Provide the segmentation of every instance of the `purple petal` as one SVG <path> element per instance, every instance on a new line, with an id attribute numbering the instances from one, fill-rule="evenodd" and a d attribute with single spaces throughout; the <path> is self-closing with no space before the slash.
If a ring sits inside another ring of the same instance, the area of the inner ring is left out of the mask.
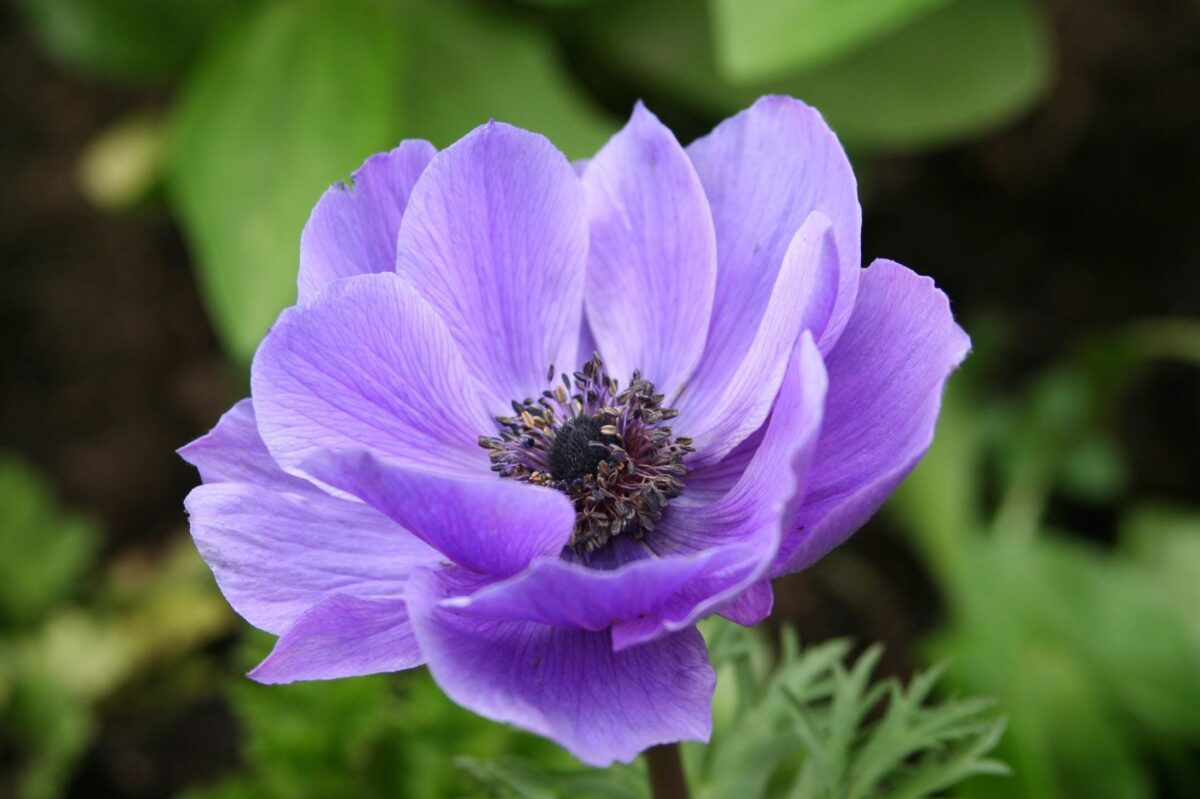
<path id="1" fill-rule="evenodd" d="M 828 363 L 830 386 L 826 416 L 812 469 L 812 480 L 791 534 L 781 550 L 775 573 L 804 569 L 843 541 L 869 518 L 920 459 L 931 442 L 946 380 L 970 349 L 969 338 L 954 321 L 947 298 L 931 281 L 891 261 L 878 260 L 865 272 L 854 313 Z"/>
<path id="2" fill-rule="evenodd" d="M 209 433 L 182 447 L 178 452 L 183 459 L 198 469 L 204 483 L 229 482 L 245 482 L 285 490 L 307 490 L 311 487 L 307 482 L 282 471 L 273 459 L 259 435 L 251 399 L 244 399 L 237 403 L 221 417 L 217 424 Z"/>
<path id="3" fill-rule="evenodd" d="M 431 143 L 421 140 L 407 140 L 389 152 L 373 155 L 354 173 L 351 185 L 338 183 L 328 189 L 315 207 L 302 233 L 298 285 L 298 302 L 304 304 L 314 299 L 325 286 L 338 279 L 355 275 L 395 271 L 396 239 L 411 190 L 436 151 Z"/>
<path id="4" fill-rule="evenodd" d="M 711 214 L 695 169 L 671 132 L 639 102 L 628 124 L 592 159 L 583 177 L 590 229 L 586 298 L 587 318 L 611 373 L 624 383 L 637 368 L 668 397 L 689 378 L 702 353 L 711 314 L 717 271 L 715 237 Z"/>
<path id="5" fill-rule="evenodd" d="M 698 582 L 722 579 L 732 570 L 738 570 L 750 556 L 749 547 L 726 546 L 713 548 L 687 556 L 679 555 L 638 560 L 614 570 L 598 570 L 557 558 L 539 559 L 527 570 L 509 580 L 490 585 L 475 593 L 456 598 L 450 604 L 467 615 L 498 620 L 535 622 L 563 628 L 600 631 L 620 622 L 655 613 L 673 597 Z"/>
<path id="6" fill-rule="evenodd" d="M 487 718 L 512 724 L 553 739 L 585 763 L 603 768 L 616 760 L 628 762 L 648 746 L 682 740 L 707 741 L 711 731 L 711 703 L 716 676 L 708 662 L 703 638 L 692 628 L 633 649 L 614 653 L 609 633 L 559 629 L 534 623 L 489 621 L 465 616 L 440 606 L 443 600 L 477 587 L 448 574 L 425 571 L 413 576 L 408 594 L 409 609 L 416 634 L 434 679 L 455 702 Z"/>
<path id="7" fill-rule="evenodd" d="M 315 452 L 371 450 L 402 462 L 445 473 L 488 473 L 488 459 L 477 443 L 479 434 L 496 430 L 472 376 L 467 371 L 457 347 L 436 312 L 396 275 L 376 274 L 343 279 L 331 285 L 309 305 L 285 310 L 255 355 L 252 370 L 252 388 L 259 430 L 274 459 L 287 471 L 303 475 L 300 463 Z"/>
<path id="8" fill-rule="evenodd" d="M 538 395 L 546 386 L 546 372 L 551 363 L 569 372 L 576 365 L 588 236 L 582 190 L 578 179 L 562 154 L 542 136 L 495 122 L 482 126 L 434 157 L 412 193 L 398 236 L 397 269 L 436 308 L 459 345 L 469 369 L 492 390 L 502 412 L 510 400 Z"/>
<path id="9" fill-rule="evenodd" d="M 507 577 L 527 567 L 536 556 L 557 555 L 569 541 L 576 516 L 569 498 L 557 491 L 490 475 L 461 478 L 434 474 L 362 453 L 319 453 L 302 465 L 318 480 L 357 497 L 382 512 L 458 564 L 477 573 Z"/>
<path id="10" fill-rule="evenodd" d="M 368 597 L 399 597 L 405 580 L 414 567 L 438 562 L 439 554 L 372 508 L 360 503 L 335 498 L 298 479 L 299 490 L 283 491 L 274 486 L 252 483 L 215 483 L 194 488 L 185 501 L 192 533 L 199 551 L 212 570 L 219 587 L 234 609 L 256 627 L 278 634 L 287 628 L 306 610 L 331 593 L 345 593 Z"/>
<path id="11" fill-rule="evenodd" d="M 785 256 L 767 307 L 761 317 L 751 345 L 732 374 L 712 369 L 708 363 L 702 363 L 692 381 L 677 401 L 679 413 L 677 428 L 694 439 L 696 451 L 687 461 L 690 469 L 715 464 L 762 425 L 770 411 L 801 330 L 811 330 L 811 322 L 827 317 L 829 293 L 827 289 L 838 273 L 838 254 L 834 246 L 829 219 L 814 212 L 794 236 Z"/>
<path id="12" fill-rule="evenodd" d="M 403 600 L 372 600 L 333 594 L 304 613 L 279 639 L 270 655 L 248 675 L 259 682 L 269 684 L 287 683 L 303 680 L 322 680 L 398 671 L 421 665 L 424 661 L 414 635 Z"/>
<path id="13" fill-rule="evenodd" d="M 746 552 L 740 564 L 713 579 L 698 579 L 670 597 L 655 613 L 616 624 L 613 629 L 614 645 L 622 649 L 686 627 L 705 615 L 722 610 L 767 573 L 804 492 L 821 425 L 826 399 L 827 381 L 824 366 L 810 334 L 806 332 L 797 347 L 761 444 L 733 489 L 719 499 L 708 503 L 688 503 L 686 493 L 672 504 L 654 536 L 657 551 L 679 553 L 726 549 Z M 762 597 L 756 597 L 755 608 L 762 608 Z"/>
<path id="14" fill-rule="evenodd" d="M 687 147 L 711 206 L 716 232 L 719 268 L 716 297 L 703 363 L 717 374 L 713 380 L 718 385 L 735 372 L 753 340 L 759 319 L 765 315 L 780 266 L 794 233 L 814 210 L 832 219 L 833 235 L 841 262 L 835 306 L 823 328 L 812 330 L 822 354 L 830 351 L 851 313 L 859 276 L 861 215 L 853 172 L 841 146 L 817 111 L 794 99 L 776 96 L 759 99 L 752 107 L 720 124 L 712 133 Z"/>
<path id="15" fill-rule="evenodd" d="M 753 584 L 720 610 L 721 616 L 743 626 L 752 626 L 756 625 L 768 617 L 773 607 L 773 593 L 769 579 L 763 579 Z"/>

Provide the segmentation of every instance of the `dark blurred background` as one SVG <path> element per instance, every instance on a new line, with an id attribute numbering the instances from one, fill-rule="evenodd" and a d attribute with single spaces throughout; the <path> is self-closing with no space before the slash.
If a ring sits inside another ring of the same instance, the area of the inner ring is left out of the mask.
<path id="1" fill-rule="evenodd" d="M 841 50 L 792 55 L 724 2 L 353 3 L 358 19 L 324 2 L 170 3 L 106 3 L 30 0 L 0 6 L 0 176 L 0 391 L 0 796 L 161 797 L 204 787 L 204 796 L 317 795 L 331 783 L 268 761 L 285 755 L 337 768 L 365 768 L 382 733 L 336 702 L 378 704 L 390 682 L 272 701 L 239 686 L 242 667 L 263 647 L 225 608 L 188 542 L 181 500 L 198 478 L 173 450 L 206 430 L 245 392 L 248 354 L 293 285 L 299 227 L 322 188 L 403 136 L 426 136 L 443 146 L 489 115 L 545 131 L 576 158 L 596 149 L 641 97 L 686 143 L 765 90 L 787 91 L 817 104 L 843 136 L 861 179 L 865 260 L 886 255 L 938 280 L 975 342 L 975 354 L 953 385 L 936 451 L 888 510 L 825 562 L 777 587 L 776 623 L 792 623 L 809 642 L 844 636 L 887 643 L 884 671 L 900 674 L 949 655 L 954 688 L 996 696 L 1011 725 L 999 754 L 1017 773 L 1004 781 L 967 785 L 970 796 L 1194 796 L 1200 793 L 1200 491 L 1200 4 L 1183 0 L 1046 0 L 1024 3 L 942 0 L 850 37 Z M 375 14 L 408 38 L 366 42 L 357 26 L 379 31 Z M 396 85 L 348 86 L 378 65 Z M 348 735 L 305 738 L 305 725 L 344 725 Z M 230 228 L 243 221 L 270 229 L 262 245 Z M 993 44 L 992 61 L 969 62 Z"/>

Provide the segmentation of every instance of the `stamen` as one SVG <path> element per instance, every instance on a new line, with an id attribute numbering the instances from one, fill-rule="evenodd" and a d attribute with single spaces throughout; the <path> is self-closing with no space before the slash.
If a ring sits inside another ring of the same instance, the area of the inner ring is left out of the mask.
<path id="1" fill-rule="evenodd" d="M 598 353 L 572 375 L 562 374 L 562 384 L 546 390 L 538 398 L 512 403 L 514 416 L 498 416 L 499 436 L 480 436 L 479 445 L 488 450 L 493 470 L 503 477 L 556 488 L 571 497 L 577 514 L 571 545 L 579 553 L 596 550 L 618 535 L 627 534 L 639 540 L 654 530 L 670 499 L 681 494 L 686 467 L 681 458 L 693 450 L 691 438 L 673 436 L 671 427 L 662 423 L 678 415 L 674 409 L 661 407 L 665 395 L 656 393 L 653 384 L 635 371 L 628 387 L 620 391 L 617 381 L 606 374 Z M 552 367 L 547 382 L 554 380 Z"/>

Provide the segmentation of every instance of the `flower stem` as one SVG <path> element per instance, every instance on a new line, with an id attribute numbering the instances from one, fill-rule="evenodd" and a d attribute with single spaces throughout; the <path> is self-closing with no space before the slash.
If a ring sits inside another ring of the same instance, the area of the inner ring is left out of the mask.
<path id="1" fill-rule="evenodd" d="M 679 750 L 678 744 L 666 744 L 652 747 L 645 751 L 644 755 L 648 768 L 652 799 L 688 799 L 688 789 Z"/>

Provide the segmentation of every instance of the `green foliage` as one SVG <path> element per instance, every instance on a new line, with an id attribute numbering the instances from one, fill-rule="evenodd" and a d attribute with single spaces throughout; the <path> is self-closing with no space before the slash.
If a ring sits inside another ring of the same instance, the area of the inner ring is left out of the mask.
<path id="1" fill-rule="evenodd" d="M 345 177 L 371 153 L 392 146 L 400 134 L 398 109 L 403 65 L 397 19 L 371 0 L 297 0 L 263 5 L 206 55 L 186 84 L 177 114 L 170 158 L 170 189 L 200 264 L 200 280 L 216 325 L 233 353 L 247 359 L 279 311 L 294 301 L 299 236 L 304 223 L 321 192 L 337 179 Z"/>
<path id="2" fill-rule="evenodd" d="M 1118 546 L 1111 553 L 1045 528 L 1044 511 L 1052 495 L 1070 496 L 1081 502 L 1100 502 L 1120 495 L 1124 484 L 1120 458 L 1102 426 L 1119 385 L 1143 359 L 1165 355 L 1200 361 L 1194 326 L 1164 323 L 1131 329 L 1120 347 L 1082 348 L 1077 357 L 1050 370 L 1013 402 L 984 413 L 970 398 L 971 375 L 953 385 L 932 451 L 899 493 L 895 506 L 940 582 L 951 610 L 951 623 L 930 642 L 929 655 L 954 661 L 948 680 L 965 691 L 994 695 L 1013 723 L 998 753 L 1013 766 L 1018 795 L 1045 797 L 1153 797 L 1156 773 L 1171 769 L 1179 782 L 1193 785 L 1197 774 L 1178 771 L 1200 739 L 1200 629 L 1193 609 L 1200 606 L 1200 519 L 1193 513 L 1157 508 L 1135 509 L 1123 526 Z M 991 514 L 984 502 L 984 476 L 990 471 L 999 477 L 999 501 Z M 1010 796 L 1015 791 L 990 783 L 969 783 L 967 796 Z"/>
<path id="3" fill-rule="evenodd" d="M 1050 65 L 1048 34 L 1032 0 L 977 0 L 953 2 L 910 20 L 909 24 L 820 66 L 749 84 L 735 84 L 719 73 L 713 53 L 714 33 L 704 7 L 694 0 L 624 0 L 597 8 L 590 15 L 595 58 L 605 60 L 630 79 L 640 81 L 699 110 L 724 115 L 739 110 L 764 93 L 793 95 L 816 105 L 847 145 L 857 149 L 894 149 L 929 145 L 972 134 L 1006 121 L 1029 107 L 1048 84 Z"/>
<path id="4" fill-rule="evenodd" d="M 235 0 L 42 0 L 18 0 L 19 5 L 49 51 L 61 61 L 84 72 L 123 78 L 156 78 L 178 73 L 190 63 L 230 10 L 237 6 Z"/>
<path id="5" fill-rule="evenodd" d="M 929 701 L 940 676 L 940 668 L 916 676 L 906 687 L 894 679 L 871 682 L 881 649 L 873 646 L 848 665 L 844 662 L 851 646 L 839 640 L 800 651 L 793 635 L 785 631 L 776 663 L 767 671 L 762 639 L 752 632 L 726 625 L 710 627 L 710 645 L 726 689 L 738 693 L 731 713 L 725 714 L 710 746 L 691 751 L 700 797 L 804 797 L 931 797 L 973 775 L 1008 773 L 1003 765 L 987 758 L 1005 728 L 987 699 Z"/>
<path id="6" fill-rule="evenodd" d="M 40 476 L 24 463 L 4 456 L 0 461 L 0 528 L 3 532 L 3 555 L 0 559 L 0 629 L 27 625 L 76 592 L 80 579 L 91 564 L 97 545 L 96 529 L 86 520 L 62 510 Z"/>
<path id="7" fill-rule="evenodd" d="M 736 83 L 779 77 L 790 71 L 798 71 L 818 66 L 857 46 L 862 45 L 951 0 L 709 0 L 715 34 L 718 65 L 724 75 Z"/>
<path id="8" fill-rule="evenodd" d="M 154 564 L 124 559 L 103 577 L 92 573 L 99 535 L 93 525 L 61 508 L 39 476 L 26 465 L 7 457 L 0 460 L 0 527 L 5 551 L 0 559 L 0 744 L 16 756 L 11 777 L 0 777 L 0 795 L 29 799 L 46 799 L 59 795 L 77 758 L 82 754 L 96 730 L 95 706 L 136 674 L 142 674 L 158 662 L 179 657 L 228 628 L 229 612 L 212 588 L 206 569 L 189 542 Z"/>
<path id="9" fill-rule="evenodd" d="M 448 145 L 490 117 L 547 134 L 557 147 L 573 159 L 592 155 L 616 129 L 616 123 L 580 93 L 562 69 L 554 43 L 539 29 L 498 14 L 487 14 L 457 0 L 451 2 L 416 4 L 408 20 L 413 27 L 411 71 L 406 93 L 404 135 L 427 138 L 440 147 Z"/>

